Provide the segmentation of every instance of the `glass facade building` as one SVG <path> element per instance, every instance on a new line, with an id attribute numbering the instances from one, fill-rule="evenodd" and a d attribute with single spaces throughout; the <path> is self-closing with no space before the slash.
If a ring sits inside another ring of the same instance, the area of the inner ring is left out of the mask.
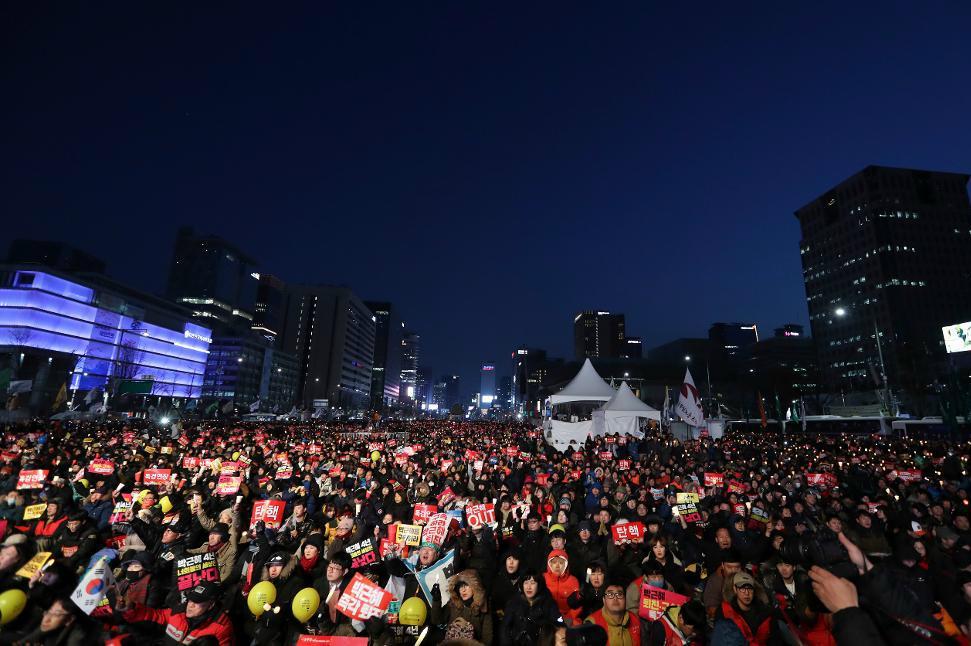
<path id="1" fill-rule="evenodd" d="M 211 339 L 211 330 L 189 322 L 189 315 L 173 304 L 168 310 L 164 302 L 147 295 L 142 299 L 133 299 L 129 291 L 104 288 L 104 278 L 94 282 L 83 278 L 62 276 L 53 271 L 25 266 L 0 267 L 0 347 L 61 353 L 77 357 L 67 386 L 76 391 L 108 389 L 119 379 L 151 382 L 151 395 L 196 398 L 200 396 Z"/>

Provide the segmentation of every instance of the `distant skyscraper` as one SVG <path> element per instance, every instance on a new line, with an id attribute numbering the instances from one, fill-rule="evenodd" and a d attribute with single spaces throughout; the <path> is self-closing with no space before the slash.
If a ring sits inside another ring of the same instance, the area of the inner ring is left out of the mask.
<path id="1" fill-rule="evenodd" d="M 448 375 L 442 378 L 445 385 L 445 403 L 450 408 L 456 404 L 462 404 L 460 387 L 461 379 L 459 375 Z"/>
<path id="2" fill-rule="evenodd" d="M 420 408 L 431 402 L 432 374 L 431 369 L 427 367 L 421 366 L 416 370 L 415 399 L 416 406 Z"/>
<path id="3" fill-rule="evenodd" d="M 499 379 L 496 391 L 496 401 L 494 405 L 504 411 L 511 411 L 513 407 L 513 399 L 512 378 L 509 376 L 504 376 Z"/>
<path id="4" fill-rule="evenodd" d="M 480 408 L 484 409 L 493 407 L 496 397 L 496 375 L 494 363 L 486 363 L 481 365 L 480 374 Z"/>
<path id="5" fill-rule="evenodd" d="M 852 384 L 869 389 L 882 380 L 880 364 L 885 366 L 890 386 L 921 390 L 934 381 L 935 371 L 945 369 L 942 327 L 971 320 L 971 205 L 967 194 L 968 174 L 869 166 L 795 212 L 802 231 L 800 248 L 811 329 L 819 355 L 819 371 L 824 382 L 832 391 Z"/>
<path id="6" fill-rule="evenodd" d="M 282 280 L 270 274 L 260 274 L 256 294 L 252 326 L 252 330 L 274 344 L 282 333 L 286 314 L 287 301 L 286 286 Z"/>
<path id="7" fill-rule="evenodd" d="M 584 311 L 577 314 L 574 320 L 574 347 L 576 359 L 580 361 L 586 358 L 619 358 L 625 355 L 625 314 L 614 314 L 604 311 Z"/>
<path id="8" fill-rule="evenodd" d="M 317 286 L 294 285 L 288 288 L 289 295 L 285 330 L 283 337 L 283 349 L 297 357 L 299 364 L 299 397 L 302 404 L 308 408 L 314 406 L 315 401 L 326 400 L 331 407 L 364 408 L 369 407 L 375 336 L 375 316 L 349 288 L 323 285 Z"/>
<path id="9" fill-rule="evenodd" d="M 171 264 L 167 290 L 168 297 L 191 308 L 198 319 L 215 328 L 228 327 L 239 329 L 250 329 L 252 322 L 259 275 L 256 271 L 256 261 L 222 238 L 212 235 L 196 235 L 191 227 L 182 227 L 178 232 Z"/>
<path id="10" fill-rule="evenodd" d="M 391 303 L 374 301 L 364 302 L 376 317 L 376 325 L 374 363 L 372 371 L 371 394 L 372 408 L 379 409 L 397 404 L 400 396 L 400 387 L 403 325 Z"/>
<path id="11" fill-rule="evenodd" d="M 716 348 L 722 348 L 727 356 L 732 357 L 736 356 L 740 350 L 759 341 L 758 331 L 755 323 L 742 323 L 734 322 L 730 323 L 718 322 L 712 325 L 709 330 L 709 339 Z"/>
<path id="12" fill-rule="evenodd" d="M 411 405 L 415 405 L 416 397 L 417 371 L 419 366 L 420 356 L 420 335 L 412 331 L 406 330 L 402 333 L 401 346 L 400 394 L 400 400 Z"/>

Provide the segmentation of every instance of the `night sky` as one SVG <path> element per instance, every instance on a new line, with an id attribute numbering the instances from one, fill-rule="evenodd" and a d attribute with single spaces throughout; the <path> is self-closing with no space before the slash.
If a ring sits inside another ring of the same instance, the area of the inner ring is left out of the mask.
<path id="1" fill-rule="evenodd" d="M 290 281 L 348 284 L 364 298 L 392 300 L 424 339 L 423 363 L 439 374 L 459 372 L 469 392 L 477 387 L 477 363 L 493 359 L 508 374 L 510 352 L 521 343 L 569 356 L 574 312 L 594 307 L 627 313 L 627 329 L 649 348 L 677 337 L 703 335 L 716 320 L 753 320 L 768 330 L 787 321 L 807 323 L 794 210 L 869 163 L 971 172 L 971 3 L 714 3 L 675 9 L 658 3 L 342 3 L 259 5 L 272 13 L 228 3 L 120 3 L 44 10 L 31 1 L 1 8 L 0 254 L 15 236 L 66 240 L 109 260 L 111 275 L 152 291 L 163 290 L 176 228 L 183 223 L 226 237 L 259 259 L 262 269 Z"/>

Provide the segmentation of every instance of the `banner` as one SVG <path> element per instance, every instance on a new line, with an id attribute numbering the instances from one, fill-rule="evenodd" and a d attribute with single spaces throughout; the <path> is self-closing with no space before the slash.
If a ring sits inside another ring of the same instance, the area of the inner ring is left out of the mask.
<path id="1" fill-rule="evenodd" d="M 282 480 L 290 479 L 293 474 L 293 469 L 291 465 L 287 464 L 279 467 L 276 472 L 275 479 Z"/>
<path id="2" fill-rule="evenodd" d="M 236 494 L 240 487 L 243 478 L 239 476 L 220 475 L 216 488 L 216 494 L 230 496 Z"/>
<path id="3" fill-rule="evenodd" d="M 618 466 L 618 470 L 622 471 L 626 471 L 630 470 L 631 464 L 631 460 L 627 459 L 621 459 L 617 461 Z"/>
<path id="4" fill-rule="evenodd" d="M 90 464 L 87 470 L 93 474 L 102 475 L 111 475 L 116 470 L 112 461 L 104 459 L 95 459 Z"/>
<path id="5" fill-rule="evenodd" d="M 677 492 L 676 495 L 676 504 L 693 503 L 699 503 L 700 501 L 698 494 L 693 492 Z"/>
<path id="6" fill-rule="evenodd" d="M 689 601 L 688 597 L 667 590 L 654 587 L 645 583 L 642 585 L 641 596 L 639 607 L 639 617 L 652 621 L 657 621 L 669 606 L 681 606 L 685 604 Z"/>
<path id="7" fill-rule="evenodd" d="M 473 530 L 487 524 L 495 528 L 497 524 L 494 507 L 494 504 L 488 503 L 484 504 L 466 506 L 465 510 L 468 527 Z"/>
<path id="8" fill-rule="evenodd" d="M 417 524 L 425 524 L 438 510 L 437 505 L 419 504 L 414 505 L 413 522 Z"/>
<path id="9" fill-rule="evenodd" d="M 441 513 L 433 515 L 425 526 L 422 533 L 422 542 L 432 543 L 440 547 L 444 544 L 448 531 L 451 520 L 447 514 Z"/>
<path id="10" fill-rule="evenodd" d="M 39 572 L 52 555 L 52 552 L 37 552 L 33 558 L 25 564 L 16 572 L 16 576 L 22 577 L 26 579 L 30 579 L 38 572 Z"/>
<path id="11" fill-rule="evenodd" d="M 346 637 L 334 636 L 312 635 L 300 635 L 295 646 L 368 646 L 369 641 L 367 637 Z"/>
<path id="12" fill-rule="evenodd" d="M 169 480 L 171 476 L 171 469 L 146 469 L 143 473 L 143 483 L 147 486 L 164 486 Z"/>
<path id="13" fill-rule="evenodd" d="M 704 487 L 719 487 L 723 486 L 724 482 L 724 474 L 720 473 L 714 473 L 704 472 Z"/>
<path id="14" fill-rule="evenodd" d="M 447 593 L 448 589 L 448 580 L 455 574 L 454 555 L 454 550 L 450 550 L 449 552 L 431 567 L 415 572 L 416 577 L 425 597 L 429 604 L 433 603 L 434 597 L 432 593 L 433 586 L 438 582 L 442 595 L 442 606 L 447 605 L 451 596 Z"/>
<path id="15" fill-rule="evenodd" d="M 618 544 L 624 541 L 630 541 L 635 542 L 642 541 L 645 535 L 645 528 L 643 524 L 639 522 L 629 522 L 625 523 L 617 524 L 611 526 L 611 531 L 614 543 Z"/>
<path id="16" fill-rule="evenodd" d="M 250 528 L 254 526 L 260 521 L 264 522 L 267 528 L 275 529 L 280 527 L 283 524 L 286 502 L 281 500 L 263 500 L 254 503 L 251 518 Z"/>
<path id="17" fill-rule="evenodd" d="M 43 488 L 46 478 L 50 470 L 30 470 L 28 471 L 21 471 L 18 478 L 17 489 L 39 489 Z"/>
<path id="18" fill-rule="evenodd" d="M 399 525 L 397 531 L 396 542 L 403 545 L 417 547 L 421 544 L 422 528 L 420 525 Z"/>
<path id="19" fill-rule="evenodd" d="M 376 563 L 378 559 L 373 539 L 368 539 L 360 542 L 348 545 L 345 550 L 352 560 L 351 569 L 360 569 L 369 565 Z"/>
<path id="20" fill-rule="evenodd" d="M 372 617 L 379 617 L 384 614 L 392 598 L 392 593 L 373 583 L 359 573 L 356 573 L 337 602 L 337 610 L 352 619 L 364 621 Z"/>
<path id="21" fill-rule="evenodd" d="M 695 504 L 693 503 L 686 503 L 684 504 L 676 504 L 674 510 L 675 514 L 681 516 L 686 523 L 693 523 L 701 521 L 701 516 Z"/>
<path id="22" fill-rule="evenodd" d="M 47 503 L 40 503 L 24 507 L 24 513 L 23 520 L 34 520 L 40 517 L 45 511 L 47 507 Z"/>
<path id="23" fill-rule="evenodd" d="M 121 500 L 115 504 L 114 508 L 109 520 L 110 524 L 124 523 L 127 519 L 127 512 L 132 509 L 132 502 Z"/>
<path id="24" fill-rule="evenodd" d="M 177 587 L 181 596 L 181 603 L 186 603 L 188 591 L 203 581 L 219 583 L 220 578 L 216 553 L 211 552 L 189 556 L 177 560 L 175 573 L 177 582 Z"/>
<path id="25" fill-rule="evenodd" d="M 72 594 L 72 601 L 88 616 L 104 599 L 109 588 L 115 585 L 113 573 L 109 567 L 107 559 L 102 558 L 95 565 L 86 572 Z"/>

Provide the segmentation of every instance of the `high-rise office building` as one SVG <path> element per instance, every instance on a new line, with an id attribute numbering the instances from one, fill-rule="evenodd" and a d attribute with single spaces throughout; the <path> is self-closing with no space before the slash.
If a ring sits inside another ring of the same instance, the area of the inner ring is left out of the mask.
<path id="1" fill-rule="evenodd" d="M 414 407 L 416 398 L 416 391 L 417 373 L 420 357 L 420 335 L 407 329 L 402 333 L 401 347 L 400 394 L 398 400 Z"/>
<path id="2" fill-rule="evenodd" d="M 416 372 L 415 399 L 416 406 L 419 408 L 427 407 L 427 404 L 431 402 L 432 372 L 430 368 L 421 365 Z"/>
<path id="3" fill-rule="evenodd" d="M 298 363 L 293 355 L 274 348 L 259 337 L 251 334 L 244 334 L 239 336 L 215 337 L 210 347 L 202 390 L 202 398 L 233 401 L 238 413 L 248 413 L 251 405 L 260 404 L 254 410 L 282 413 L 289 411 L 297 399 Z"/>
<path id="4" fill-rule="evenodd" d="M 256 261 L 227 241 L 215 235 L 198 235 L 189 227 L 183 227 L 178 231 L 173 254 L 166 294 L 170 298 L 192 309 L 195 317 L 216 330 L 228 328 L 239 329 L 249 329 L 252 324 L 259 275 L 256 270 Z"/>
<path id="5" fill-rule="evenodd" d="M 288 287 L 289 298 L 282 346 L 284 350 L 295 355 L 299 363 L 298 390 L 300 402 L 305 407 L 321 408 L 325 403 L 333 408 L 360 409 L 369 407 L 375 337 L 375 316 L 349 288 L 323 285 L 293 285 Z"/>
<path id="6" fill-rule="evenodd" d="M 252 330 L 271 343 L 275 343 L 282 333 L 286 314 L 287 301 L 286 286 L 284 282 L 275 276 L 263 273 L 259 275 L 256 293 L 252 326 Z"/>
<path id="7" fill-rule="evenodd" d="M 504 411 L 511 411 L 513 408 L 513 397 L 512 378 L 509 376 L 503 376 L 498 381 L 496 389 L 496 400 L 494 406 Z"/>
<path id="8" fill-rule="evenodd" d="M 461 380 L 460 375 L 447 375 L 442 377 L 441 381 L 445 386 L 445 397 L 444 404 L 449 408 L 457 404 L 462 404 L 460 388 Z"/>
<path id="9" fill-rule="evenodd" d="M 920 391 L 933 380 L 944 354 L 942 326 L 971 320 L 971 211 L 967 190 L 968 174 L 869 166 L 795 212 L 802 234 L 800 249 L 812 335 L 816 344 L 822 381 L 831 390 L 855 387 L 871 389 L 880 384 Z"/>
<path id="10" fill-rule="evenodd" d="M 400 386 L 402 347 L 401 340 L 404 325 L 390 302 L 366 301 L 365 303 L 375 316 L 376 322 L 374 359 L 372 371 L 371 392 L 371 407 L 377 410 L 397 404 L 400 396 Z"/>
<path id="11" fill-rule="evenodd" d="M 625 314 L 614 314 L 604 311 L 584 311 L 577 314 L 574 320 L 574 344 L 575 356 L 578 361 L 588 358 L 620 358 L 625 355 Z"/>
<path id="12" fill-rule="evenodd" d="M 494 405 L 496 397 L 496 375 L 494 363 L 485 363 L 481 365 L 480 374 L 479 409 L 489 409 Z"/>
<path id="13" fill-rule="evenodd" d="M 723 322 L 716 322 L 709 328 L 709 339 L 715 348 L 721 348 L 727 357 L 735 357 L 740 350 L 759 341 L 758 330 L 755 323 Z"/>
<path id="14" fill-rule="evenodd" d="M 641 337 L 633 337 L 627 336 L 624 342 L 623 351 L 621 358 L 634 359 L 639 359 L 643 357 L 643 343 Z"/>

